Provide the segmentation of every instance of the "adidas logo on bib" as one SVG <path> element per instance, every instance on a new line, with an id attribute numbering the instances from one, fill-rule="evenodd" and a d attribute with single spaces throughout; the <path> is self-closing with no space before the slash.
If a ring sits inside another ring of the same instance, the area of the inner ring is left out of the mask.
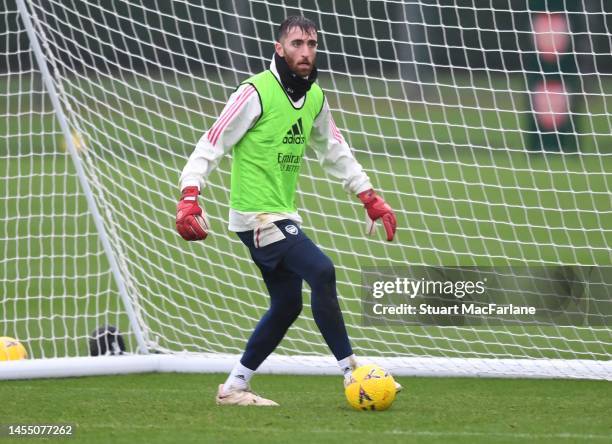
<path id="1" fill-rule="evenodd" d="M 303 129 L 301 116 L 292 126 L 287 132 L 283 139 L 283 144 L 305 144 L 305 138 L 303 134 Z"/>

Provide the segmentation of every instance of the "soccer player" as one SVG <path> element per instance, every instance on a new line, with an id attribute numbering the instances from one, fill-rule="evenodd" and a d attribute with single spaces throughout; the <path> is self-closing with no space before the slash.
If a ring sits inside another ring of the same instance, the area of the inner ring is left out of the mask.
<path id="1" fill-rule="evenodd" d="M 198 197 L 207 177 L 218 164 L 223 155 L 233 148 L 229 222 L 229 230 L 234 231 L 250 251 L 251 257 L 260 270 L 271 299 L 270 308 L 260 320 L 247 343 L 244 354 L 219 389 L 216 399 L 217 404 L 266 406 L 278 404 L 251 392 L 249 382 L 254 372 L 278 345 L 302 309 L 302 282 L 306 281 L 311 289 L 311 307 L 316 324 L 344 374 L 346 382 L 356 364 L 337 298 L 334 266 L 331 261 L 309 238 L 300 227 L 302 221 L 295 206 L 296 185 L 306 145 L 314 150 L 326 172 L 342 180 L 346 190 L 358 196 L 372 221 L 382 220 L 388 241 L 393 240 L 396 228 L 396 218 L 391 208 L 372 188 L 370 181 L 337 128 L 321 88 L 315 83 L 317 76 L 315 61 L 317 46 L 317 28 L 313 22 L 301 16 L 290 16 L 279 26 L 273 59 L 268 69 L 244 81 L 232 95 L 218 119 L 198 142 L 183 171 L 180 180 L 182 195 L 177 207 L 176 227 L 181 236 L 188 241 L 204 240 L 208 233 L 208 227 L 198 202 Z"/>

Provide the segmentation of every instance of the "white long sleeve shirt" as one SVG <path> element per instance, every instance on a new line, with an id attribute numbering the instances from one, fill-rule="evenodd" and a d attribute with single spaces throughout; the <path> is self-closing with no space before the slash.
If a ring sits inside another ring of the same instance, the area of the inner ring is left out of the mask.
<path id="1" fill-rule="evenodd" d="M 188 186 L 196 186 L 200 189 L 206 186 L 207 178 L 217 166 L 221 159 L 232 147 L 236 145 L 256 122 L 262 112 L 259 98 L 252 85 L 246 84 L 239 87 L 230 97 L 220 116 L 212 127 L 201 137 L 182 172 L 180 179 L 181 190 Z M 323 107 L 313 123 L 309 145 L 315 152 L 322 166 L 327 173 L 341 180 L 346 191 L 355 194 L 365 191 L 372 188 L 369 178 L 355 158 L 350 148 L 335 125 L 326 98 Z M 246 212 L 230 209 L 229 220 L 229 230 L 237 232 L 253 230 L 277 220 L 289 219 L 301 226 L 302 220 L 298 213 L 268 213 Z M 272 59 L 270 70 L 280 80 L 278 72 Z M 293 104 L 297 108 L 301 107 L 305 98 L 303 97 Z"/>

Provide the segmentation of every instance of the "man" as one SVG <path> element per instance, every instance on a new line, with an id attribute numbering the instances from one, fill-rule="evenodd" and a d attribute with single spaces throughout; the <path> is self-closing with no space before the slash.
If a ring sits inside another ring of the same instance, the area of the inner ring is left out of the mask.
<path id="1" fill-rule="evenodd" d="M 334 266 L 331 261 L 306 235 L 299 227 L 302 221 L 296 211 L 295 196 L 299 171 L 305 146 L 309 145 L 316 153 L 326 172 L 342 180 L 346 189 L 360 197 L 371 220 L 382 219 L 389 242 L 395 237 L 396 221 L 393 211 L 372 189 L 371 183 L 336 127 L 321 89 L 315 82 L 317 75 L 315 60 L 317 45 L 317 28 L 313 22 L 301 16 L 291 16 L 280 25 L 273 59 L 269 69 L 246 80 L 232 95 L 217 121 L 201 138 L 182 173 L 180 182 L 182 196 L 177 208 L 176 228 L 185 240 L 201 240 L 207 237 L 208 227 L 198 203 L 198 196 L 205 180 L 225 153 L 233 147 L 229 226 L 249 249 L 253 260 L 260 270 L 271 298 L 270 308 L 260 320 L 248 342 L 244 353 L 224 384 L 220 385 L 216 399 L 218 404 L 248 405 L 278 405 L 251 392 L 249 382 L 256 369 L 272 353 L 302 309 L 302 281 L 306 281 L 311 289 L 311 303 L 314 320 L 347 379 L 356 365 L 337 298 Z"/>

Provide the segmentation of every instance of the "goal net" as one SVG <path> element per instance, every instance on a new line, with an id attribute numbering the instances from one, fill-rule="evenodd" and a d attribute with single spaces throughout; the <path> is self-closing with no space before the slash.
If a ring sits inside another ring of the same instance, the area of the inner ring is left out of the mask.
<path id="1" fill-rule="evenodd" d="M 399 374 L 435 374 L 612 378 L 612 309 L 612 71 L 610 37 L 612 10 L 604 1 L 492 2 L 283 0 L 184 1 L 0 0 L 0 221 L 0 335 L 18 338 L 41 369 L 60 358 L 86 358 L 90 334 L 100 326 L 117 326 L 133 356 L 108 358 L 116 366 L 141 355 L 158 353 L 186 361 L 206 357 L 199 370 L 212 370 L 215 357 L 234 362 L 270 301 L 264 285 L 243 244 L 227 229 L 231 154 L 224 158 L 201 195 L 213 231 L 205 242 L 187 243 L 174 231 L 179 174 L 200 137 L 212 125 L 237 84 L 269 66 L 278 24 L 288 15 L 303 14 L 320 24 L 318 63 L 321 84 L 338 127 L 375 186 L 395 210 L 398 221 L 397 240 L 388 244 L 380 233 L 367 237 L 362 205 L 321 169 L 313 153 L 306 150 L 297 199 L 306 232 L 334 262 L 341 305 L 356 355 L 380 361 Z M 533 306 L 552 315 L 548 319 L 475 322 L 463 316 L 439 322 L 370 322 L 365 315 L 363 270 L 373 267 L 397 277 L 424 280 L 410 268 L 442 271 L 437 280 L 456 282 L 458 275 L 498 277 L 489 289 L 516 305 Z M 325 371 L 335 367 L 311 315 L 309 289 L 304 287 L 304 310 L 265 368 L 271 371 Z"/>

